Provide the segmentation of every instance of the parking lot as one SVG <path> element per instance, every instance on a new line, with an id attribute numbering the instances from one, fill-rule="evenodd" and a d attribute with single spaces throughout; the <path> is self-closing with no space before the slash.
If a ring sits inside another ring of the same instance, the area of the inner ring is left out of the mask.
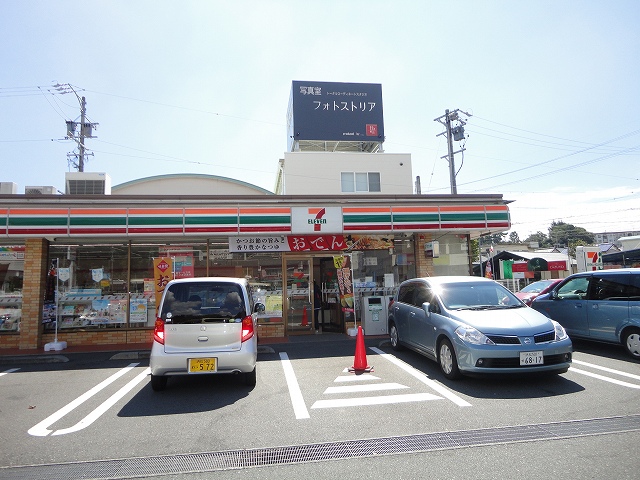
<path id="1" fill-rule="evenodd" d="M 572 367 L 566 374 L 554 376 L 444 379 L 436 364 L 410 351 L 394 352 L 383 339 L 367 339 L 366 360 L 372 371 L 359 374 L 352 373 L 355 341 L 349 337 L 329 335 L 262 347 L 258 360 L 258 385 L 252 389 L 233 377 L 172 377 L 165 392 L 152 392 L 148 380 L 148 359 L 132 354 L 70 355 L 68 363 L 20 363 L 0 365 L 0 401 L 3 420 L 1 466 L 56 464 L 140 457 L 151 458 L 197 452 L 222 452 L 316 446 L 329 444 L 342 447 L 348 442 L 383 439 L 389 454 L 398 454 L 398 439 L 416 438 L 425 444 L 416 450 L 426 452 L 460 448 L 460 442 L 466 442 L 466 448 L 516 442 L 530 442 L 530 448 L 540 448 L 543 441 L 560 438 L 587 440 L 594 433 L 608 437 L 611 447 L 631 451 L 625 439 L 639 430 L 640 365 L 624 356 L 621 348 L 578 342 Z M 10 478 L 25 470 L 5 468 L 0 477 Z M 635 455 L 617 468 L 639 466 Z M 301 452 L 288 463 L 303 462 L 307 457 Z M 452 431 L 461 438 L 452 444 Z M 531 438 L 532 429 L 539 432 Z"/>

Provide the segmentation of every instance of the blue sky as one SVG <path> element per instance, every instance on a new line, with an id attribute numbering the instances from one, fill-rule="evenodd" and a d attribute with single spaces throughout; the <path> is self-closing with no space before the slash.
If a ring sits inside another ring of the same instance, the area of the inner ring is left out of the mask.
<path id="1" fill-rule="evenodd" d="M 292 80 L 377 83 L 382 85 L 387 152 L 412 154 L 413 176 L 421 176 L 422 193 L 449 194 L 450 186 L 445 142 L 435 118 L 457 108 L 469 113 L 464 158 L 456 154 L 457 193 L 502 193 L 511 203 L 513 229 L 523 238 L 560 220 L 595 232 L 640 231 L 640 28 L 640 3 L 634 0 L 530 1 L 402 1 L 362 0 L 313 2 L 301 0 L 261 1 L 57 1 L 3 0 L 0 11 L 0 161 L 3 167 L 0 181 L 17 182 L 19 194 L 28 185 L 52 185 L 64 191 L 64 174 L 71 170 L 66 155 L 76 147 L 65 138 L 65 121 L 79 118 L 79 104 L 74 94 L 54 94 L 53 84 L 71 84 L 87 102 L 88 119 L 99 124 L 94 138 L 85 142 L 92 154 L 84 170 L 109 173 L 114 185 L 155 174 L 194 173 L 228 176 L 273 190 L 277 163 L 287 148 L 286 114 Z"/>

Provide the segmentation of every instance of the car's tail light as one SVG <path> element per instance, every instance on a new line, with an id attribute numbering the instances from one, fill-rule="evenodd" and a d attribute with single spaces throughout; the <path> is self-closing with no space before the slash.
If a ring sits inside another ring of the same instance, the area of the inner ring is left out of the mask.
<path id="1" fill-rule="evenodd" d="M 248 340 L 253 337 L 254 333 L 254 326 L 253 317 L 249 315 L 245 317 L 242 321 L 242 333 L 241 342 L 244 342 Z"/>
<path id="2" fill-rule="evenodd" d="M 161 318 L 157 318 L 155 324 L 153 335 L 154 340 L 163 345 L 164 345 L 165 341 L 165 323 Z"/>

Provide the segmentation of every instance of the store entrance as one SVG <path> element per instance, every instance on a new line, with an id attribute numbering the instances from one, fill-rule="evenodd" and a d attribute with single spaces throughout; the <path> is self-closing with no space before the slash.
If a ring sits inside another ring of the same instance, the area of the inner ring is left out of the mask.
<path id="1" fill-rule="evenodd" d="M 286 290 L 283 306 L 287 335 L 300 335 L 331 332 L 340 333 L 345 333 L 345 320 L 340 303 L 340 293 L 337 285 L 336 272 L 332 255 L 325 254 L 321 255 L 283 255 L 283 267 Z"/>

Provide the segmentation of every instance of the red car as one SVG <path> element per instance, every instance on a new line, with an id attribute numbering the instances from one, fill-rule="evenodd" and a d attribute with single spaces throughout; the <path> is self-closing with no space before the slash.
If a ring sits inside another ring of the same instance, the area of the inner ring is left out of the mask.
<path id="1" fill-rule="evenodd" d="M 538 296 L 546 293 L 549 291 L 563 279 L 549 279 L 547 280 L 542 280 L 534 282 L 528 285 L 518 292 L 515 293 L 516 296 L 523 301 L 526 305 L 530 306 L 532 301 Z"/>

